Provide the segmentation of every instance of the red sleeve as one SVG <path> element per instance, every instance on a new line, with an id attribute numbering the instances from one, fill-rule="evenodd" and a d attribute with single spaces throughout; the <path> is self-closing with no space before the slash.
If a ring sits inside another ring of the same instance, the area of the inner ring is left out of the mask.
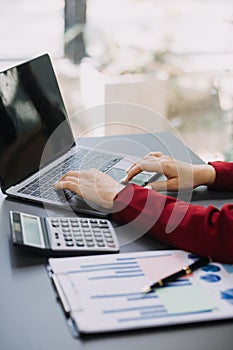
<path id="1" fill-rule="evenodd" d="M 212 189 L 222 190 L 229 191 L 233 191 L 233 162 L 224 162 L 218 161 L 216 162 L 209 162 L 208 164 L 212 165 L 215 169 L 216 173 L 216 178 L 214 184 L 209 188 Z"/>
<path id="2" fill-rule="evenodd" d="M 233 263 L 233 204 L 226 204 L 220 210 L 211 205 L 207 208 L 197 205 L 193 205 L 159 193 L 155 191 L 146 189 L 135 185 L 127 185 L 117 196 L 114 201 L 113 218 L 116 222 L 123 224 L 129 224 L 135 227 L 143 233 L 147 233 L 153 237 L 169 245 L 201 255 L 209 255 L 216 261 L 228 263 Z M 218 162 L 212 163 L 217 171 L 216 181 L 213 187 L 223 189 L 220 179 L 222 174 L 217 169 L 221 169 L 225 177 L 231 184 L 230 177 L 225 172 L 226 167 L 220 168 Z M 231 165 L 231 175 L 233 172 L 233 165 Z"/>

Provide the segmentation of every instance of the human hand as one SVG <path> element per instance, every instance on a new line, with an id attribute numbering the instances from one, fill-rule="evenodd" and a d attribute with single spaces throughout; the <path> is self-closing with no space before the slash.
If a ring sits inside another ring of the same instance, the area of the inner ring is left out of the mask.
<path id="1" fill-rule="evenodd" d="M 132 165 L 128 170 L 124 183 L 126 183 L 132 179 L 135 175 L 143 171 L 154 172 L 165 175 L 167 179 L 164 181 L 157 181 L 149 184 L 153 190 L 162 191 L 168 190 L 169 191 L 186 190 L 194 188 L 201 185 L 211 185 L 215 180 L 216 175 L 215 170 L 211 165 L 203 164 L 194 164 L 182 162 L 175 159 L 160 152 L 151 152 L 140 160 Z"/>
<path id="2" fill-rule="evenodd" d="M 54 186 L 55 189 L 67 189 L 71 191 L 76 193 L 83 198 L 91 202 L 106 208 L 110 209 L 113 205 L 113 201 L 116 195 L 124 186 L 120 184 L 108 175 L 103 173 L 96 169 L 91 169 L 84 171 L 70 171 L 63 175 L 60 179 Z"/>

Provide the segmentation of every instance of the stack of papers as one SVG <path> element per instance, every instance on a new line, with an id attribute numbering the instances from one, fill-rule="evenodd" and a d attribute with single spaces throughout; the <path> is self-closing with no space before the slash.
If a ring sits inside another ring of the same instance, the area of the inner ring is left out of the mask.
<path id="1" fill-rule="evenodd" d="M 148 294 L 142 292 L 143 287 L 157 280 L 180 270 L 183 266 L 188 265 L 195 261 L 195 257 L 183 251 L 165 250 L 161 251 L 155 251 L 124 254 L 54 259 L 49 259 L 49 267 L 50 275 L 54 282 L 65 312 L 73 321 L 79 333 L 94 333 L 153 327 L 221 319 L 233 318 L 233 266 L 214 263 L 208 265 L 196 271 L 192 275 L 183 277 L 171 283 Z"/>

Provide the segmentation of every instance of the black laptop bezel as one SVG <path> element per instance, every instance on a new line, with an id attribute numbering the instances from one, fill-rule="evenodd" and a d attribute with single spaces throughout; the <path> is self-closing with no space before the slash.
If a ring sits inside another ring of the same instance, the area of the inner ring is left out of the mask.
<path id="1" fill-rule="evenodd" d="M 66 154 L 69 150 L 73 148 L 76 144 L 73 133 L 70 123 L 67 111 L 65 106 L 63 97 L 59 87 L 57 79 L 49 53 L 46 53 L 29 60 L 11 67 L 5 70 L 0 72 L 0 75 L 5 74 L 15 69 L 20 69 L 38 62 L 38 61 L 42 60 L 46 62 L 47 61 L 48 68 L 54 79 L 53 83 L 55 83 L 59 100 L 62 110 L 64 114 L 64 121 L 69 130 L 70 134 L 72 138 L 67 148 L 63 148 L 59 150 L 56 154 L 45 163 L 43 164 L 40 162 L 36 168 L 28 170 L 28 172 L 23 174 L 23 176 L 13 182 L 6 184 L 0 173 L 0 181 L 1 189 L 4 194 L 7 194 L 7 190 L 13 186 L 17 185 L 24 181 L 31 176 L 47 166 L 57 159 Z"/>

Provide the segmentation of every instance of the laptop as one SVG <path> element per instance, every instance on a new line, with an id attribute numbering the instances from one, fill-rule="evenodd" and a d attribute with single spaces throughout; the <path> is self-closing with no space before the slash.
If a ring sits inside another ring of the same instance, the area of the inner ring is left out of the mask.
<path id="1" fill-rule="evenodd" d="M 86 169 L 94 167 L 110 175 L 119 181 L 126 175 L 125 171 L 137 158 L 130 156 L 79 146 L 74 137 L 49 54 L 44 54 L 29 61 L 18 65 L 0 73 L 0 179 L 2 192 L 10 197 L 65 208 L 71 208 L 75 211 L 83 213 L 104 216 L 108 214 L 101 208 L 83 200 L 74 193 L 67 191 L 54 191 L 53 184 L 65 173 L 70 170 Z M 148 173 L 142 173 L 134 181 L 139 184 L 149 180 L 152 175 Z"/>

